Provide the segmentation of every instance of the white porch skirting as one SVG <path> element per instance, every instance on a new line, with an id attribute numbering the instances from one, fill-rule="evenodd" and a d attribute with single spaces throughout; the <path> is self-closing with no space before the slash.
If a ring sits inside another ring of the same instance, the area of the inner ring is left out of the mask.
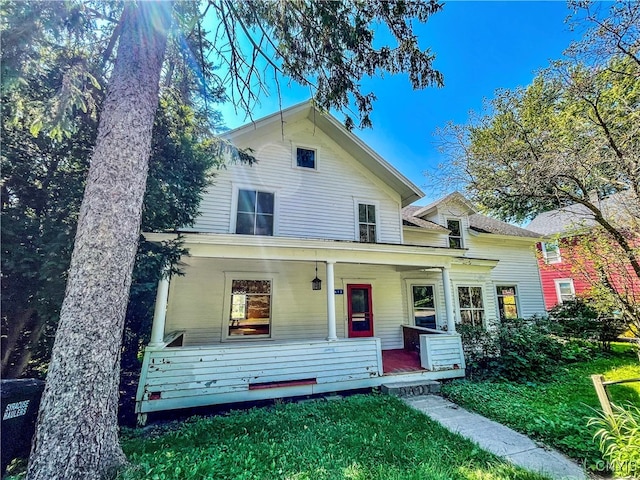
<path id="1" fill-rule="evenodd" d="M 146 348 L 136 399 L 136 413 L 141 414 L 166 410 L 230 403 L 309 395 L 345 390 L 375 387 L 389 380 L 389 376 L 383 376 L 382 357 L 380 339 L 372 337 L 359 339 L 320 340 L 292 342 L 268 342 L 233 344 L 220 344 L 215 346 Z M 410 380 L 415 377 L 434 379 L 464 376 L 464 369 L 443 372 L 417 372 L 410 376 L 401 375 L 403 379 Z"/>

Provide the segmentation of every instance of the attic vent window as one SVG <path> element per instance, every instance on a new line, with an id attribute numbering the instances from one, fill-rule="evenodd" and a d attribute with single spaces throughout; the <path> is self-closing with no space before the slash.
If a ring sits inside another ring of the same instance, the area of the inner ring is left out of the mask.
<path id="1" fill-rule="evenodd" d="M 311 149 L 302 148 L 298 147 L 296 151 L 296 166 L 303 168 L 316 169 L 316 151 Z"/>
<path id="2" fill-rule="evenodd" d="M 449 239 L 449 248 L 463 248 L 461 223 L 460 220 L 448 219 L 447 222 L 447 229 L 450 230 Z"/>

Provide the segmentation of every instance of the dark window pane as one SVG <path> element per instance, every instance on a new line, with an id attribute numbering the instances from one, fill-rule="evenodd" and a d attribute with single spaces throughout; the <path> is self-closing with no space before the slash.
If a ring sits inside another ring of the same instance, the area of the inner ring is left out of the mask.
<path id="1" fill-rule="evenodd" d="M 251 213 L 240 213 L 240 211 L 237 215 L 236 228 L 236 233 L 239 234 L 254 235 L 254 222 L 255 216 Z"/>
<path id="2" fill-rule="evenodd" d="M 461 240 L 460 238 L 450 237 L 449 238 L 449 248 L 462 248 Z"/>
<path id="3" fill-rule="evenodd" d="M 368 242 L 368 232 L 367 225 L 365 224 L 360 224 L 359 226 L 360 242 Z"/>
<path id="4" fill-rule="evenodd" d="M 358 315 L 354 315 L 352 318 L 352 331 L 368 331 L 371 329 L 370 324 L 370 318 L 368 314 L 362 314 Z"/>
<path id="5" fill-rule="evenodd" d="M 460 222 L 456 220 L 447 220 L 447 228 L 451 231 L 451 235 L 454 236 L 460 236 L 461 229 L 460 228 Z"/>
<path id="6" fill-rule="evenodd" d="M 256 215 L 256 223 L 255 234 L 260 235 L 273 236 L 273 215 Z"/>
<path id="7" fill-rule="evenodd" d="M 510 286 L 508 287 L 497 287 L 497 291 L 498 295 L 515 295 L 515 287 Z"/>
<path id="8" fill-rule="evenodd" d="M 463 308 L 471 308 L 471 299 L 469 289 L 468 287 L 459 287 L 458 290 L 459 299 L 460 307 Z"/>
<path id="9" fill-rule="evenodd" d="M 364 223 L 368 220 L 367 219 L 366 205 L 362 204 L 359 204 L 359 221 L 360 223 Z"/>
<path id="10" fill-rule="evenodd" d="M 376 223 L 375 209 L 375 205 L 367 205 L 367 219 L 368 223 Z"/>
<path id="11" fill-rule="evenodd" d="M 435 304 L 434 303 L 433 286 L 413 286 L 413 293 L 414 307 L 419 308 L 434 308 Z"/>
<path id="12" fill-rule="evenodd" d="M 359 313 L 366 312 L 367 308 L 366 299 L 366 290 L 362 289 L 354 289 L 351 291 L 352 313 Z"/>
<path id="13" fill-rule="evenodd" d="M 238 212 L 248 212 L 252 213 L 255 212 L 256 196 L 256 192 L 248 190 L 239 190 L 238 197 Z"/>
<path id="14" fill-rule="evenodd" d="M 376 241 L 376 229 L 375 225 L 369 225 L 368 228 L 368 241 L 371 243 L 375 243 Z"/>
<path id="15" fill-rule="evenodd" d="M 264 213 L 273 214 L 274 210 L 274 194 L 265 192 L 258 192 L 257 197 L 257 213 Z"/>
<path id="16" fill-rule="evenodd" d="M 483 308 L 482 293 L 482 291 L 480 287 L 471 287 L 471 298 L 472 304 L 474 308 Z"/>
<path id="17" fill-rule="evenodd" d="M 307 168 L 315 168 L 315 151 L 313 150 L 301 148 L 297 148 L 297 166 Z"/>
<path id="18" fill-rule="evenodd" d="M 460 312 L 461 318 L 461 323 L 464 324 L 471 325 L 473 324 L 471 312 L 467 310 Z"/>

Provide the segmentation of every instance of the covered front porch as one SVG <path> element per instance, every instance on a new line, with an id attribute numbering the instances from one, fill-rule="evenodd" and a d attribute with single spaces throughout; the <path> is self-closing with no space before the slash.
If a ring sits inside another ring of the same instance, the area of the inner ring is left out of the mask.
<path id="1" fill-rule="evenodd" d="M 163 410 L 307 395 L 379 386 L 396 378 L 400 381 L 431 380 L 464 376 L 464 362 L 460 337 L 456 333 L 450 272 L 463 262 L 488 271 L 495 262 L 459 257 L 459 252 L 441 248 L 296 239 L 252 238 L 224 235 L 187 235 L 185 242 L 191 252 L 185 277 L 160 280 L 150 343 L 145 352 L 135 411 L 140 415 Z M 432 304 L 416 310 L 414 294 L 418 291 L 430 293 Z M 312 289 L 311 278 L 322 279 L 321 289 Z M 169 240 L 167 235 L 151 234 L 149 240 Z M 355 294 L 365 295 L 356 309 Z M 419 326 L 418 319 L 424 320 L 433 329 Z"/>
<path id="2" fill-rule="evenodd" d="M 418 336 L 424 345 L 418 353 L 408 344 L 406 349 L 382 350 L 380 339 L 375 337 L 291 342 L 278 342 L 189 347 L 180 346 L 183 332 L 174 332 L 166 336 L 163 346 L 147 347 L 144 357 L 141 376 L 136 399 L 136 409 L 140 423 L 146 423 L 146 413 L 175 409 L 309 395 L 374 387 L 393 381 L 437 380 L 447 378 L 463 377 L 465 373 L 464 359 L 459 334 L 419 332 Z M 421 337 L 432 337 L 427 341 Z"/>

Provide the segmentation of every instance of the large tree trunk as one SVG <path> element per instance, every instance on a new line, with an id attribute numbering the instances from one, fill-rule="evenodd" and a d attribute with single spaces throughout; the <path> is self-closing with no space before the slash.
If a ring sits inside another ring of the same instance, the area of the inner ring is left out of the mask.
<path id="1" fill-rule="evenodd" d="M 121 19 L 122 29 L 116 60 L 101 115 L 95 149 L 92 158 L 79 219 L 67 286 L 41 406 L 28 471 L 28 479 L 96 479 L 112 475 L 125 461 L 118 439 L 117 410 L 121 341 L 132 272 L 139 234 L 142 205 L 147 175 L 154 116 L 158 103 L 158 87 L 170 18 L 171 2 L 128 2 Z"/>

